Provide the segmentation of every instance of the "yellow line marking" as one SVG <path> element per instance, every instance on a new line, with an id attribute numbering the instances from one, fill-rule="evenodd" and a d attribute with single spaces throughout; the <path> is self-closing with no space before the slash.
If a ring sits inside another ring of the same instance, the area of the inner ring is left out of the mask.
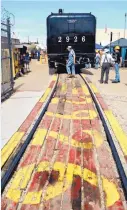
<path id="1" fill-rule="evenodd" d="M 85 78 L 87 76 L 84 74 L 81 75 Z"/>
<path id="2" fill-rule="evenodd" d="M 95 146 L 98 147 L 103 143 L 103 138 L 101 134 L 102 133 L 100 133 L 96 130 L 85 130 L 81 131 L 83 132 L 90 135 L 93 139 L 93 135 L 95 139 Z M 72 139 L 71 141 L 71 145 L 77 148 L 82 148 L 89 149 L 93 148 L 93 144 L 92 142 L 84 143 L 80 143 L 82 142 L 75 140 L 77 139 Z M 60 141 L 65 144 L 68 144 L 68 137 L 62 134 L 60 134 L 59 137 L 59 141 Z M 56 133 L 58 132 L 50 131 L 49 134 L 49 136 L 54 137 L 52 138 L 56 139 L 58 134 Z"/>
<path id="3" fill-rule="evenodd" d="M 45 139 L 47 132 L 47 131 L 48 130 L 39 128 L 36 132 L 33 139 L 31 143 L 31 145 L 43 145 L 43 143 Z"/>
<path id="4" fill-rule="evenodd" d="M 23 137 L 24 136 L 24 132 L 15 132 L 14 134 L 10 139 L 6 145 L 2 148 L 1 155 L 2 161 L 1 166 L 3 166 L 11 154 L 18 144 Z"/>
<path id="5" fill-rule="evenodd" d="M 125 155 L 127 155 L 127 136 L 123 130 L 122 129 L 117 120 L 113 114 L 111 110 L 104 110 L 104 112 L 112 128 L 112 130 L 113 130 L 116 137 L 119 143 L 124 154 Z M 95 93 L 97 93 L 95 88 L 92 88 L 94 87 L 90 85 L 94 92 Z"/>
<path id="6" fill-rule="evenodd" d="M 45 102 L 45 101 L 47 98 L 52 89 L 53 88 L 47 88 L 44 94 L 40 100 L 39 102 L 43 102 L 41 103 Z M 54 75 L 52 79 L 52 81 L 56 81 L 57 79 L 57 75 Z"/>
<path id="7" fill-rule="evenodd" d="M 57 80 L 57 75 L 53 75 L 53 76 L 52 80 L 55 81 Z"/>
<path id="8" fill-rule="evenodd" d="M 93 83 L 89 83 L 90 86 L 94 92 L 95 93 L 99 93 L 98 89 L 97 88 Z M 82 74 L 82 75 L 85 79 L 86 76 Z M 87 90 L 87 86 L 85 86 L 86 88 Z M 88 89 L 88 91 L 89 91 L 89 90 Z"/>
<path id="9" fill-rule="evenodd" d="M 81 119 L 80 114 L 82 117 L 82 119 L 90 119 L 91 120 L 97 117 L 97 113 L 93 110 L 79 110 L 81 111 L 76 111 L 71 114 L 73 115 L 65 115 L 55 114 L 56 119 L 57 118 L 68 119 L 75 119 L 73 120 L 78 119 L 76 120 Z M 49 116 L 54 116 L 54 113 L 50 112 L 46 112 L 46 115 Z M 85 116 L 82 115 L 85 114 Z M 80 116 L 77 116 L 78 115 Z"/>
<path id="10" fill-rule="evenodd" d="M 83 85 L 81 86 L 85 95 L 90 96 L 90 93 L 86 85 Z"/>
<path id="11" fill-rule="evenodd" d="M 59 98 L 56 97 L 52 99 L 51 102 L 53 104 L 57 104 L 59 102 Z"/>
<path id="12" fill-rule="evenodd" d="M 72 94 L 74 95 L 78 95 L 78 90 L 75 88 L 72 89 Z"/>
<path id="13" fill-rule="evenodd" d="M 8 159 L 11 154 L 22 138 L 24 136 L 25 132 L 22 132 L 19 131 L 15 132 L 13 136 L 12 136 L 8 142 L 3 148 L 1 154 L 2 160 L 1 167 L 3 166 Z M 39 101 L 42 102 L 44 102 L 48 96 L 51 90 L 51 88 L 47 88 L 47 89 L 44 94 Z M 57 80 L 57 75 L 54 75 L 52 80 L 55 81 Z M 34 144 L 34 139 L 33 141 L 33 146 Z M 41 139 L 40 142 L 42 142 Z M 37 143 L 40 144 L 41 144 L 41 143 Z M 39 142 L 39 140 L 37 141 Z"/>
<path id="14" fill-rule="evenodd" d="M 94 92 L 95 93 L 99 93 L 99 92 L 95 85 L 91 83 L 89 83 L 90 86 Z"/>
<path id="15" fill-rule="evenodd" d="M 51 90 L 51 88 L 47 88 L 47 89 L 44 94 L 40 100 L 40 102 L 45 102 L 45 101 L 47 98 Z"/>
<path id="16" fill-rule="evenodd" d="M 83 101 L 77 101 L 71 100 L 73 101 L 69 100 L 66 100 L 65 103 L 67 103 L 78 104 L 76 105 L 81 104 L 92 103 L 92 99 L 91 98 L 87 98 L 87 102 L 86 103 L 86 98 L 84 97 L 79 97 L 85 100 Z M 53 104 L 57 104 L 59 102 L 59 98 L 56 97 L 52 99 L 51 102 Z"/>
<path id="17" fill-rule="evenodd" d="M 108 110 L 103 112 L 105 113 L 105 114 L 111 126 L 118 141 L 123 151 L 124 155 L 127 155 L 127 136 L 123 130 L 122 129 L 117 120 L 113 114 L 112 111 Z"/>
<path id="18" fill-rule="evenodd" d="M 21 192 L 21 190 L 25 189 L 31 177 L 32 172 L 35 166 L 35 164 L 31 164 L 31 165 L 26 166 L 22 168 L 19 168 L 19 169 L 16 173 L 14 178 L 8 191 L 7 192 L 6 196 L 9 198 L 11 198 L 14 202 L 18 202 L 20 198 L 22 190 Z"/>
<path id="19" fill-rule="evenodd" d="M 65 84 L 62 84 L 61 92 L 66 92 L 67 90 L 67 84 L 63 83 Z"/>
<path id="20" fill-rule="evenodd" d="M 73 176 L 76 175 L 82 177 L 82 173 L 81 166 L 69 163 L 68 163 L 66 175 L 66 182 L 64 187 L 63 189 L 63 184 L 65 169 L 65 164 L 60 162 L 55 162 L 54 167 L 53 165 L 53 170 L 58 171 L 59 171 L 59 176 L 58 181 L 54 184 L 53 185 L 49 184 L 46 190 L 46 193 L 44 199 L 47 200 L 52 199 L 57 196 L 61 194 L 64 190 L 65 192 L 73 182 Z M 103 188 L 106 195 L 106 206 L 109 207 L 113 205 L 114 203 L 120 199 L 120 197 L 119 193 L 115 184 L 104 177 L 102 175 L 101 179 L 102 177 Z M 20 176 L 15 177 L 13 181 L 13 186 L 11 184 L 11 186 L 7 193 L 6 197 L 18 203 L 21 195 L 21 189 L 23 189 L 26 185 L 26 180 L 24 184 L 25 185 L 19 184 L 21 181 L 21 173 Z M 42 189 L 38 192 L 27 192 L 23 201 L 23 204 L 37 204 L 41 202 Z M 85 167 L 83 170 L 83 179 L 92 185 L 98 187 L 98 182 L 97 175 L 93 172 L 89 170 Z M 37 170 L 38 172 L 45 171 L 49 171 L 50 169 L 50 163 L 48 162 L 42 162 L 38 165 Z M 24 172 L 26 172 L 29 166 L 27 168 L 26 166 Z M 31 172 L 33 170 L 32 166 L 31 168 Z M 28 179 L 27 172 L 26 174 L 27 178 L 28 181 Z"/>

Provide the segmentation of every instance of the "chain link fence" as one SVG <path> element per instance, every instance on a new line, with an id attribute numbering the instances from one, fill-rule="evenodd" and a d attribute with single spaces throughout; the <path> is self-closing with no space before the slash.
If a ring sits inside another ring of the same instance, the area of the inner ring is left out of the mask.
<path id="1" fill-rule="evenodd" d="M 13 90 L 13 84 L 14 86 L 13 78 L 12 61 L 12 54 L 11 37 L 11 29 L 10 18 L 7 16 L 5 19 L 5 15 L 1 23 L 1 97 L 2 99 L 9 93 Z"/>

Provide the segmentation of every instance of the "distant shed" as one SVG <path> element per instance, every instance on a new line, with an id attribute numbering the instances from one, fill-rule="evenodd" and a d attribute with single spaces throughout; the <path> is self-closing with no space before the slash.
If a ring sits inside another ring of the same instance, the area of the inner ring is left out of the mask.
<path id="1" fill-rule="evenodd" d="M 126 60 L 127 60 L 127 39 L 123 38 L 119 39 L 111 43 L 111 52 L 115 51 L 114 50 L 115 45 L 116 46 L 119 46 L 120 47 L 120 51 L 123 61 Z M 110 44 L 108 44 L 108 45 L 103 48 L 109 48 L 110 46 Z"/>

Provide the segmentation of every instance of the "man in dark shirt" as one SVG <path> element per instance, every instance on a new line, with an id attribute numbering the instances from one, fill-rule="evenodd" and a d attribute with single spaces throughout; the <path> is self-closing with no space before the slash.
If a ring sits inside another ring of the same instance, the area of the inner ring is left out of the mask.
<path id="1" fill-rule="evenodd" d="M 119 48 L 121 47 L 117 46 L 115 48 L 115 54 L 114 52 L 113 56 L 115 63 L 114 68 L 115 66 L 115 75 L 116 73 L 115 80 L 111 83 L 116 83 L 120 82 L 120 75 L 119 70 L 119 66 L 122 62 L 122 58 L 121 58 L 119 50 L 121 49 Z"/>

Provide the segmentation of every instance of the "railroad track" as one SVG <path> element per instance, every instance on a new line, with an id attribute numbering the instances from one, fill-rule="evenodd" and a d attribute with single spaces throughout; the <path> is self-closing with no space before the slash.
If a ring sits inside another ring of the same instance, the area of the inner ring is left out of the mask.
<path id="1" fill-rule="evenodd" d="M 2 194 L 2 210 L 7 209 L 19 209 L 23 210 L 48 209 L 53 210 L 72 209 L 76 210 L 83 209 L 89 210 L 93 209 L 101 210 L 105 209 L 112 210 L 126 210 L 127 180 L 126 173 L 114 143 L 113 138 L 103 112 L 96 97 L 87 81 L 82 75 L 77 75 L 77 77 L 69 80 L 66 75 L 61 75 L 56 80 L 36 120 L 22 144 L 18 144 L 16 150 L 12 151 L 11 156 L 4 163 L 2 169 L 2 180 L 1 184 Z"/>

